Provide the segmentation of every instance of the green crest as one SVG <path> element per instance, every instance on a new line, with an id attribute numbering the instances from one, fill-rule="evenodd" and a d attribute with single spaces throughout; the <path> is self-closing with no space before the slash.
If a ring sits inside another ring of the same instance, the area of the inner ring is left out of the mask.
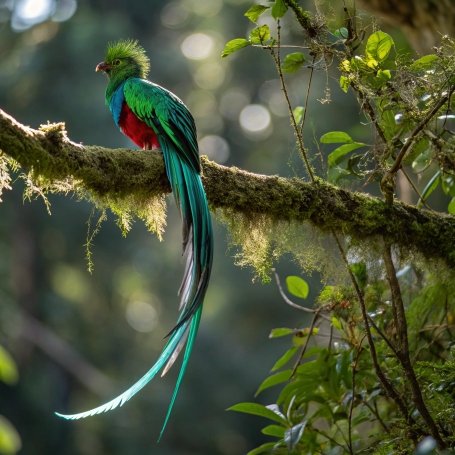
<path id="1" fill-rule="evenodd" d="M 133 61 L 140 70 L 140 77 L 146 78 L 150 69 L 150 61 L 143 47 L 139 44 L 137 40 L 129 39 L 108 43 L 105 62 L 110 63 L 117 59 L 129 59 Z"/>

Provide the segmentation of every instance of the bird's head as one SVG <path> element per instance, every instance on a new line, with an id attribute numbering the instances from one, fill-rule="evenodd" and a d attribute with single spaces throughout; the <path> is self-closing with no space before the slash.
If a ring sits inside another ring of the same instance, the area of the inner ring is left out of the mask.
<path id="1" fill-rule="evenodd" d="M 148 74 L 150 66 L 150 62 L 142 46 L 140 46 L 136 40 L 120 40 L 120 41 L 109 43 L 107 48 L 105 60 L 96 66 L 96 71 L 106 73 L 110 80 L 121 80 L 130 77 L 135 77 L 146 78 Z"/>

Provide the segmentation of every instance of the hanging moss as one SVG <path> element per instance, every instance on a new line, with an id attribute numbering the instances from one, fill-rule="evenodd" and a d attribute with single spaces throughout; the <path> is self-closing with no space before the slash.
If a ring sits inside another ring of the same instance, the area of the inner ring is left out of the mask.
<path id="1" fill-rule="evenodd" d="M 405 251 L 418 252 L 424 257 L 442 260 L 450 266 L 455 265 L 455 217 L 424 210 L 398 202 L 389 205 L 381 199 L 339 188 L 319 179 L 312 184 L 299 179 L 253 174 L 234 167 L 230 168 L 216 164 L 202 156 L 203 180 L 210 205 L 229 226 L 234 243 L 243 247 L 237 258 L 239 264 L 253 266 L 262 278 L 266 277 L 274 260 L 282 254 L 291 252 L 304 269 L 320 269 L 326 276 L 337 272 L 323 272 L 332 268 L 333 259 L 325 258 L 328 239 L 327 233 L 336 232 L 350 239 L 351 244 L 368 243 L 368 249 L 379 238 L 383 238 Z M 161 154 L 155 151 L 133 151 L 125 149 L 110 149 L 97 146 L 84 146 L 69 141 L 62 123 L 45 125 L 36 130 L 23 126 L 0 110 L 0 147 L 4 154 L 0 169 L 0 185 L 5 189 L 11 184 L 5 167 L 17 163 L 26 170 L 27 196 L 33 197 L 55 192 L 63 193 L 74 192 L 81 198 L 91 201 L 100 209 L 109 209 L 116 214 L 121 230 L 126 233 L 135 217 L 144 221 L 149 229 L 160 237 L 165 225 L 165 210 L 163 195 L 170 191 Z"/>

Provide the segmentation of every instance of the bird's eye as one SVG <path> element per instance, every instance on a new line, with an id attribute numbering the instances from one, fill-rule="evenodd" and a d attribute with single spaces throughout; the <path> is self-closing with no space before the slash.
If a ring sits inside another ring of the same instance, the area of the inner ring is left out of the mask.
<path id="1" fill-rule="evenodd" d="M 118 65 L 121 63 L 120 59 L 116 59 L 113 61 L 113 65 L 117 66 Z"/>

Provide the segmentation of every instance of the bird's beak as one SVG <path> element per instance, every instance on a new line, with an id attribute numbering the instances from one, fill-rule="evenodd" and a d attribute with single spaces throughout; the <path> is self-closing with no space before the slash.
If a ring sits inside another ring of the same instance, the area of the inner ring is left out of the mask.
<path id="1" fill-rule="evenodd" d="M 95 71 L 98 72 L 106 72 L 111 69 L 111 66 L 105 62 L 100 62 L 96 67 Z"/>

